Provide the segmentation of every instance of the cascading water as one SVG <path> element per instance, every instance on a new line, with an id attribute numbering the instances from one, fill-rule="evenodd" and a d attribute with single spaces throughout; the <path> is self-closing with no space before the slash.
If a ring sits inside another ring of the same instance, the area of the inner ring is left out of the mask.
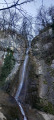
<path id="1" fill-rule="evenodd" d="M 25 78 L 24 80 L 25 77 L 26 69 L 28 63 L 29 55 L 28 54 L 31 47 L 29 44 L 29 48 L 27 48 L 25 59 L 23 64 L 22 69 L 23 70 L 20 78 L 20 83 L 15 96 L 15 100 L 16 100 L 18 104 L 22 114 L 24 116 L 24 120 L 28 120 L 27 119 L 25 115 L 25 113 L 20 102 L 19 101 L 19 96 L 21 92 Z"/>

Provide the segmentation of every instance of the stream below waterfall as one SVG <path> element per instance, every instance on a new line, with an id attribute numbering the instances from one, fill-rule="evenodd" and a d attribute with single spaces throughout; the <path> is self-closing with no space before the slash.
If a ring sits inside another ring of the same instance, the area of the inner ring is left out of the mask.
<path id="1" fill-rule="evenodd" d="M 23 61 L 22 72 L 20 78 L 19 77 L 20 81 L 19 79 L 20 83 L 16 93 L 15 98 L 16 101 L 19 106 L 21 112 L 23 116 L 24 120 L 27 120 L 26 116 L 20 101 L 19 98 L 20 94 L 22 90 L 23 85 L 25 81 L 26 68 L 27 68 L 29 57 L 29 52 L 31 47 L 31 43 L 29 41 L 29 46 L 26 51 L 26 54 L 24 62 Z"/>

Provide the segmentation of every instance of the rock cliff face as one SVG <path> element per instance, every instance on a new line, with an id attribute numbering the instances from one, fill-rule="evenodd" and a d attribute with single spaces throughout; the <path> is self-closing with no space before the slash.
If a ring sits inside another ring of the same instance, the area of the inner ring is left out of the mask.
<path id="1" fill-rule="evenodd" d="M 38 36 L 34 39 L 32 43 L 34 44 L 32 44 L 33 56 L 35 57 L 36 65 L 36 74 L 39 75 L 39 97 L 44 99 L 47 100 L 53 104 L 54 104 L 54 38 L 52 38 L 51 33 L 52 32 L 48 33 L 47 32 L 43 33 Z"/>
<path id="2" fill-rule="evenodd" d="M 23 118 L 21 115 L 21 113 L 15 100 L 13 96 L 12 98 L 11 95 L 14 96 L 15 92 L 16 94 L 16 90 L 18 87 L 18 82 L 19 70 L 21 65 L 24 60 L 26 50 L 27 46 L 27 41 L 20 35 L 13 31 L 9 31 L 11 32 L 7 31 L 3 32 L 4 31 L 0 31 L 0 119 L 3 120 L 3 119 L 8 120 L 19 120 L 20 117 L 20 120 L 24 119 Z M 11 64 L 12 66 L 12 67 L 10 66 Z M 3 74 L 2 72 L 3 69 Z M 2 73 L 2 77 L 1 75 Z M 5 76 L 5 80 L 4 78 Z"/>
<path id="3" fill-rule="evenodd" d="M 28 83 L 28 88 L 27 92 L 26 99 L 25 101 L 33 107 L 38 109 L 42 111 L 44 111 L 48 113 L 54 114 L 54 38 L 52 36 L 51 30 L 47 31 L 43 33 L 42 33 L 33 39 L 32 44 L 32 51 L 30 57 L 30 66 L 29 70 Z"/>
<path id="4" fill-rule="evenodd" d="M 8 33 L 1 31 L 0 32 L 0 52 L 2 52 L 3 50 L 4 54 L 2 54 L 2 58 L 4 55 L 5 53 L 6 55 L 5 51 L 6 53 L 8 48 L 14 51 L 14 57 L 16 61 L 21 60 L 21 59 L 23 55 L 24 53 L 25 55 L 25 52 L 27 45 L 26 41 L 22 36 L 15 32 L 13 32 L 13 35 L 11 31 L 9 32 L 11 33 L 6 32 Z"/>
<path id="5" fill-rule="evenodd" d="M 32 42 L 32 45 L 29 52 L 29 58 L 28 65 L 26 69 L 25 81 L 26 93 L 24 99 L 23 98 L 23 93 L 25 89 L 24 90 L 23 88 L 22 95 L 22 99 L 20 99 L 23 107 L 25 111 L 26 115 L 28 119 L 29 120 L 54 120 L 54 115 L 49 115 L 52 114 L 54 114 L 54 38 L 52 36 L 52 32 L 53 31 L 49 30 L 46 32 L 42 33 L 34 38 Z M 13 60 L 15 61 L 12 69 L 11 70 L 11 71 L 6 78 L 2 88 L 4 89 L 0 91 L 0 119 L 3 120 L 3 119 L 10 120 L 23 120 L 23 116 L 22 116 L 20 111 L 16 103 L 16 102 L 12 96 L 14 96 L 18 87 L 19 81 L 19 72 L 21 68 L 22 62 L 23 64 L 26 49 L 27 45 L 27 42 L 19 35 L 15 33 L 14 34 L 8 33 L 6 36 L 5 32 L 1 32 L 0 37 L 0 76 L 1 74 L 1 69 L 5 62 L 5 58 L 10 55 L 12 55 L 11 58 L 12 58 L 11 61 L 13 64 Z M 0 84 L 2 80 L 3 79 L 0 79 Z M 4 90 L 5 90 L 5 92 L 3 91 Z M 24 88 L 24 86 L 22 87 Z M 47 114 L 48 112 L 49 114 Z"/>
<path id="6" fill-rule="evenodd" d="M 12 80 L 13 80 L 14 77 L 18 70 L 21 63 L 24 59 L 24 57 L 27 45 L 27 41 L 20 35 L 13 31 L 9 31 L 11 32 L 7 31 L 3 32 L 4 31 L 0 31 L 0 75 L 1 73 L 1 67 L 4 65 L 4 61 L 7 56 L 7 54 L 8 54 L 12 53 L 10 52 L 13 51 L 13 58 L 15 62 L 12 70 L 11 70 L 9 75 L 7 76 L 6 77 L 6 81 L 5 82 Z"/>

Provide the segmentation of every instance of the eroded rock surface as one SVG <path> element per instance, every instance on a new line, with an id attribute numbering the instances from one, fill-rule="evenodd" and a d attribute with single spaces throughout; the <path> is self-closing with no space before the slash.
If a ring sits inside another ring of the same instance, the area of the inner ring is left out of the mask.
<path id="1" fill-rule="evenodd" d="M 46 37 L 43 33 L 42 34 L 38 36 L 35 38 L 34 39 L 32 42 L 32 48 L 34 59 L 34 60 L 36 63 L 36 74 L 39 75 L 39 97 L 47 100 L 53 104 L 54 104 L 54 86 L 53 88 L 54 84 L 54 61 L 53 63 L 54 59 L 54 46 L 53 48 L 54 44 L 54 38 L 51 37 L 49 33 Z M 40 36 L 43 34 L 44 36 L 45 37 Z"/>
<path id="2" fill-rule="evenodd" d="M 17 104 L 14 98 L 14 97 L 16 93 L 17 87 L 18 89 L 19 75 L 19 70 L 22 63 L 24 61 L 25 53 L 27 45 L 26 40 L 20 35 L 16 33 L 11 34 L 11 31 L 9 34 L 6 30 L 7 34 L 5 32 L 1 31 L 0 34 L 0 76 L 1 74 L 3 65 L 4 67 L 4 62 L 7 55 L 7 54 L 9 55 L 11 53 L 13 55 L 14 65 L 10 72 L 6 77 L 5 81 L 2 82 L 5 82 L 1 84 L 2 80 L 0 77 L 0 119 L 3 120 L 23 120 L 23 117 Z"/>
<path id="3" fill-rule="evenodd" d="M 14 98 L 15 97 L 13 97 L 9 95 L 5 92 L 1 90 L 0 91 L 0 120 L 18 120 L 22 120 L 23 117 L 22 116 L 19 108 Z M 20 118 L 21 119 L 19 119 L 19 118 Z"/>
<path id="4" fill-rule="evenodd" d="M 43 33 L 33 39 L 32 44 L 32 48 L 30 56 L 29 72 L 28 79 L 28 86 L 27 93 L 25 99 L 26 104 L 29 104 L 29 106 L 30 104 L 32 111 L 34 107 L 35 108 L 39 110 L 39 111 L 41 110 L 42 112 L 39 113 L 42 115 L 42 116 L 44 120 L 52 120 L 50 119 L 54 120 L 54 38 L 52 38 L 51 33 L 49 36 L 49 33 L 45 34 Z M 29 118 L 32 119 L 32 118 L 33 117 Z M 38 117 L 37 120 L 39 120 Z M 41 113 L 44 112 L 46 113 Z M 53 114 L 52 116 L 50 115 Z"/>

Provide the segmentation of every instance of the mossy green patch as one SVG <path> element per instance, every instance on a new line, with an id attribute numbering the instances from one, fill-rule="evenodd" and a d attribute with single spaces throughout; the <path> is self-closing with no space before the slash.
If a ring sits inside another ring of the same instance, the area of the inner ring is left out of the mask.
<path id="1" fill-rule="evenodd" d="M 45 84 L 47 84 L 47 81 L 45 80 L 42 82 Z"/>
<path id="2" fill-rule="evenodd" d="M 54 114 L 54 107 L 49 101 L 48 104 L 49 105 L 43 106 L 43 110 L 48 113 L 53 114 Z"/>
<path id="3" fill-rule="evenodd" d="M 51 69 L 50 74 L 53 78 L 54 76 L 54 69 Z"/>
<path id="4" fill-rule="evenodd" d="M 54 116 L 54 107 L 51 102 L 48 102 L 45 100 L 38 98 L 34 104 L 34 107 L 39 110 L 43 111 L 47 113 L 53 114 Z"/>
<path id="5" fill-rule="evenodd" d="M 46 59 L 46 63 L 49 65 L 51 65 L 52 61 L 50 57 L 47 57 Z"/>

